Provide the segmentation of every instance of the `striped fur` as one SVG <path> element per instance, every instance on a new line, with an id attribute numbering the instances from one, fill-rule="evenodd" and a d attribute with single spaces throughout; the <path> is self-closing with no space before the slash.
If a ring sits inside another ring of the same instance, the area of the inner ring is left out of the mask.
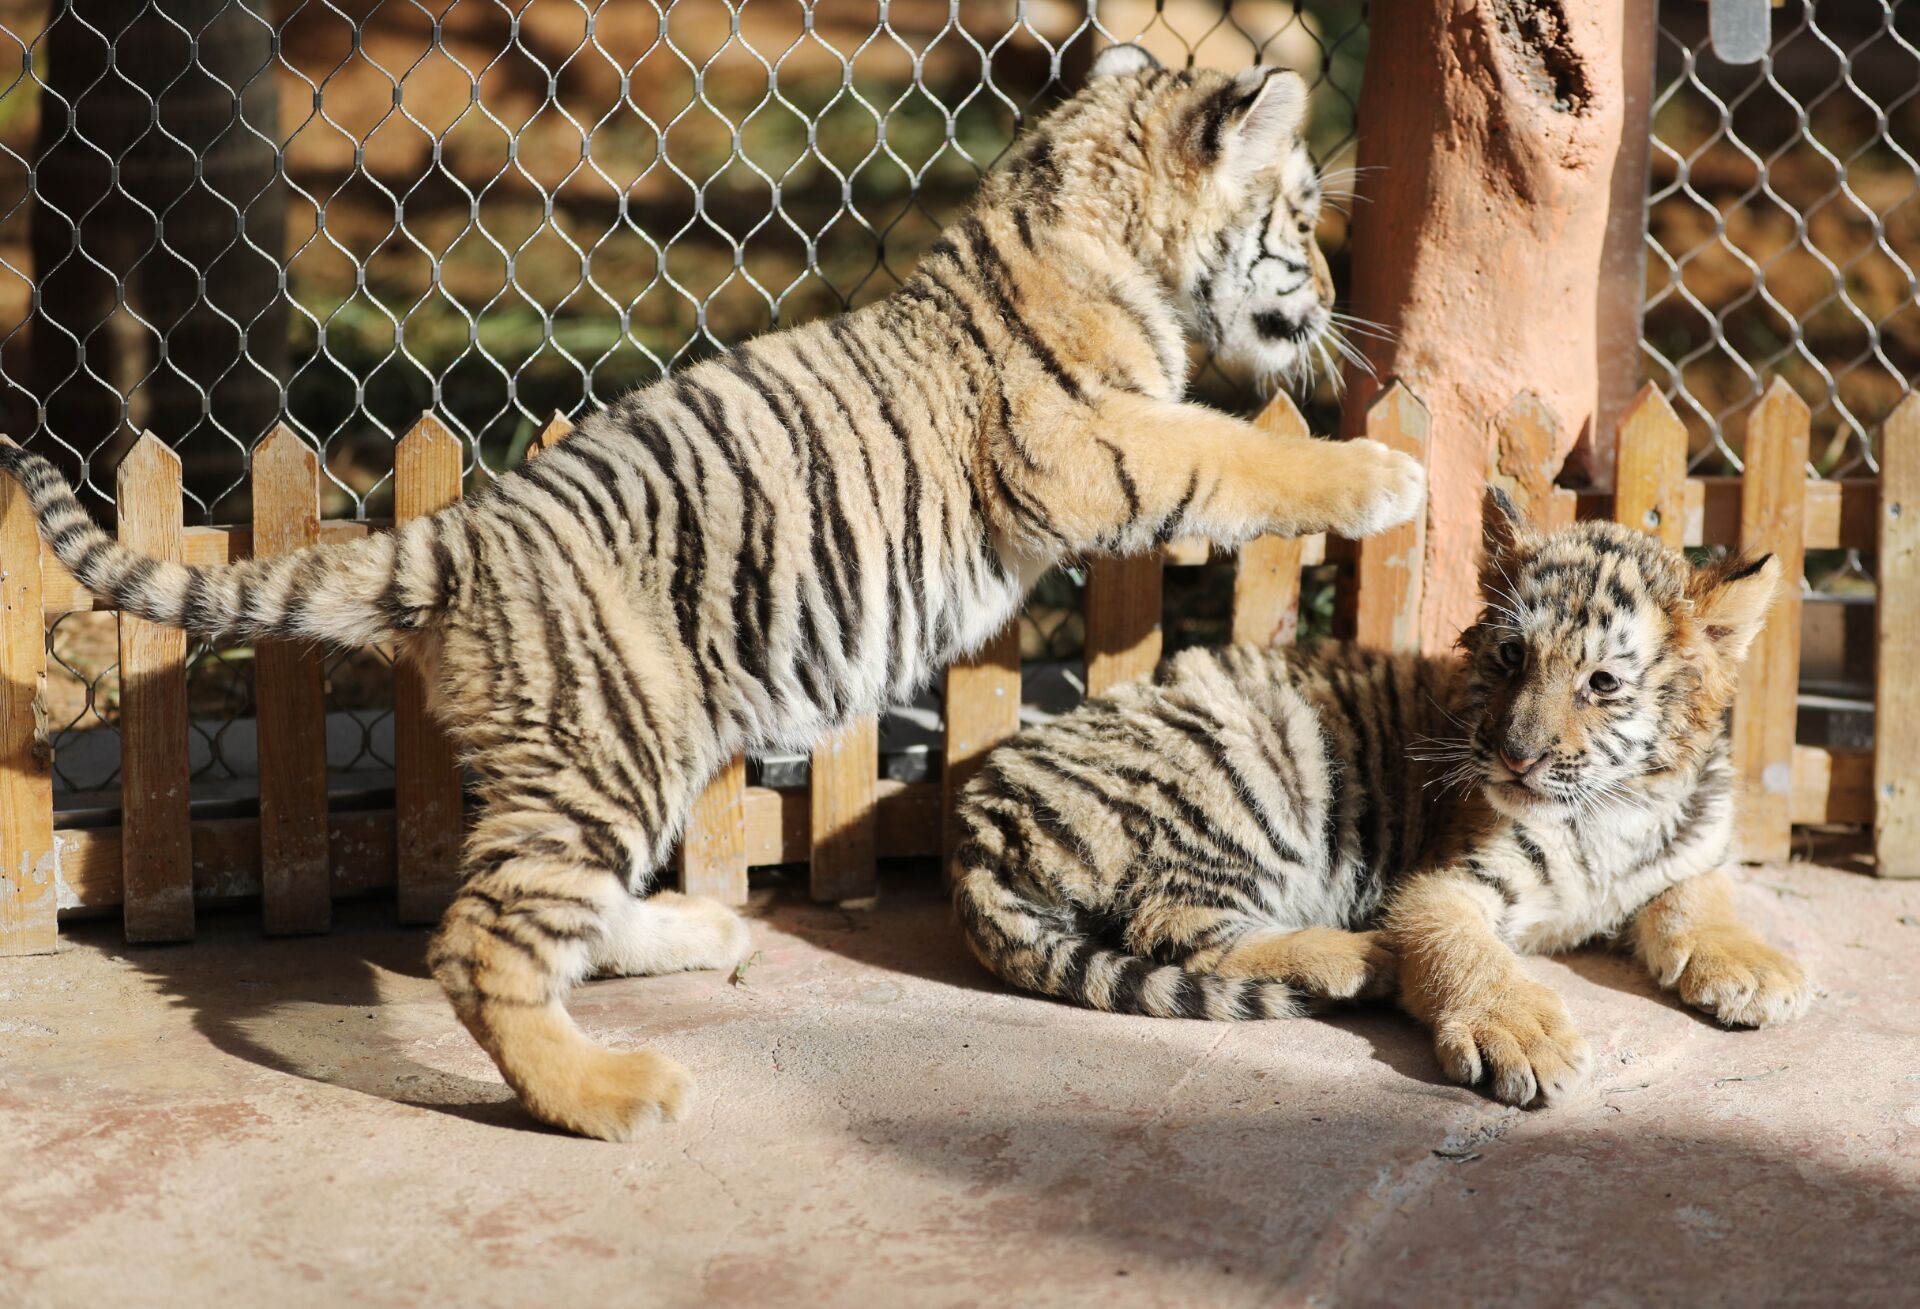
<path id="1" fill-rule="evenodd" d="M 696 794 L 721 763 L 743 747 L 806 747 L 830 728 L 909 696 L 948 661 L 975 648 L 1011 618 L 1028 583 L 1057 560 L 1096 551 L 1141 551 L 1177 533 L 1234 543 L 1264 532 L 1363 534 L 1405 519 L 1422 499 L 1420 468 L 1373 443 L 1282 440 L 1182 399 L 1190 341 L 1210 335 L 1266 372 L 1289 372 L 1325 325 L 1325 287 L 1308 232 L 1318 193 L 1297 138 L 1305 87 L 1292 73 L 1167 73 L 1123 53 L 1033 130 L 898 294 L 843 318 L 766 336 L 634 394 L 586 420 L 570 439 L 475 497 L 390 536 L 235 567 L 192 569 L 132 557 L 89 524 L 48 464 L 9 447 L 0 463 L 26 483 L 47 538 L 82 582 L 132 613 L 209 632 L 358 644 L 389 636 L 428 670 L 438 711 L 476 771 L 482 811 L 466 845 L 466 883 L 431 947 L 431 963 L 461 1018 L 536 1116 L 580 1133 L 620 1139 L 685 1105 L 688 1075 L 657 1053 L 603 1051 L 578 1031 L 562 1001 L 586 974 L 729 966 L 747 946 L 744 924 L 721 905 L 652 891 Z"/>
<path id="2" fill-rule="evenodd" d="M 1385 655 L 1335 643 L 1304 651 L 1245 647 L 1181 653 L 1148 685 L 1127 686 L 996 750 L 963 795 L 953 897 L 975 955 L 1011 984 L 1099 1009 L 1162 1016 L 1242 1020 L 1290 1013 L 1296 994 L 1347 999 L 1398 986 L 1403 1004 L 1433 1025 L 1449 1070 L 1471 1082 L 1491 1067 L 1497 1094 L 1521 1104 L 1557 1087 L 1582 1064 L 1574 1045 L 1545 1040 L 1560 1020 L 1513 968 L 1514 953 L 1558 950 L 1632 926 L 1636 948 L 1668 985 L 1731 1022 L 1766 1022 L 1795 1013 L 1806 997 L 1799 970 L 1742 929 L 1708 881 L 1728 853 L 1735 794 L 1726 727 L 1736 668 L 1765 614 L 1779 571 L 1771 561 L 1695 568 L 1650 538 L 1611 524 L 1590 524 L 1542 538 L 1519 525 L 1496 492 L 1485 614 L 1463 638 L 1464 659 Z M 1751 983 L 1681 978 L 1713 955 L 1698 925 L 1709 919 Z M 1520 996 L 1514 1025 L 1546 1045 L 1531 1064 L 1483 1009 L 1507 991 Z M 1672 919 L 1686 919 L 1687 951 L 1673 949 Z"/>

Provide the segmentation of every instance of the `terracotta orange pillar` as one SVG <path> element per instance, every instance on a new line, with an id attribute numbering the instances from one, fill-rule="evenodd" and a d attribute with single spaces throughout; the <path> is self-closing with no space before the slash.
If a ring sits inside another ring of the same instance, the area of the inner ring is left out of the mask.
<path id="1" fill-rule="evenodd" d="M 1578 4 L 1545 0 L 1392 0 L 1375 8 L 1359 112 L 1360 195 L 1352 234 L 1353 310 L 1390 328 L 1393 341 L 1366 345 L 1377 376 L 1352 372 L 1344 429 L 1354 433 L 1378 389 L 1391 378 L 1401 379 L 1431 411 L 1431 472 L 1420 632 L 1423 649 L 1444 649 L 1474 616 L 1480 510 L 1499 413 L 1522 391 L 1532 391 L 1559 420 L 1562 458 L 1595 421 L 1603 272 L 1615 168 L 1624 123 L 1623 60 L 1627 5 L 1645 22 L 1645 7 L 1628 0 Z"/>

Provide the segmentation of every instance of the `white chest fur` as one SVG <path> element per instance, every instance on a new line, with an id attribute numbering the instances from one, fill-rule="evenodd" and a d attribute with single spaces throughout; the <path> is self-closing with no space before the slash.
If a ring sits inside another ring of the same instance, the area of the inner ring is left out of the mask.
<path id="1" fill-rule="evenodd" d="M 1620 929 L 1636 911 L 1667 888 L 1717 867 L 1724 859 L 1732 834 L 1732 805 L 1723 801 L 1701 807 L 1692 815 L 1615 815 L 1611 821 L 1543 828 L 1511 829 L 1496 837 L 1497 859 L 1516 891 L 1506 918 L 1507 935 L 1523 952 L 1542 953 L 1565 949 Z M 1526 850 L 1522 838 L 1545 860 Z"/>

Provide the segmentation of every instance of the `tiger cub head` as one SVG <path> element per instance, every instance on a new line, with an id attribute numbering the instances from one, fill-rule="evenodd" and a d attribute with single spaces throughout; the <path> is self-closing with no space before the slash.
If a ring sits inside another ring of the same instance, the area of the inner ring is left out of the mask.
<path id="1" fill-rule="evenodd" d="M 1487 608 L 1460 640 L 1468 662 L 1468 691 L 1460 720 L 1468 730 L 1466 765 L 1495 809 L 1513 816 L 1570 818 L 1649 806 L 1647 792 L 1664 780 L 1684 776 L 1716 750 L 1724 736 L 1739 666 L 1764 623 L 1782 572 L 1774 557 L 1732 558 L 1696 566 L 1679 552 L 1627 526 L 1598 521 L 1543 535 L 1526 524 L 1507 497 L 1495 488 L 1488 497 L 1485 562 L 1480 583 Z"/>
<path id="2" fill-rule="evenodd" d="M 1322 202 L 1320 177 L 1300 133 L 1308 106 L 1308 86 L 1295 72 L 1261 65 L 1232 75 L 1212 70 L 1167 70 L 1139 46 L 1123 45 L 1106 48 L 1093 63 L 1088 84 L 1018 142 L 1003 176 L 1015 206 L 1040 209 L 1045 220 L 1124 241 L 1140 264 L 1161 284 L 1195 335 L 1224 359 L 1262 375 L 1304 381 L 1318 362 L 1333 363 L 1326 343 L 1333 318 L 1333 284 L 1314 234 Z"/>

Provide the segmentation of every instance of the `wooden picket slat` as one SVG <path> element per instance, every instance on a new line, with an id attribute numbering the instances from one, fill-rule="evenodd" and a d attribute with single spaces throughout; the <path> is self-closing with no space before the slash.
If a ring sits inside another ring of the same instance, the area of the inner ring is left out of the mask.
<path id="1" fill-rule="evenodd" d="M 529 444 L 525 457 L 530 460 L 547 450 L 572 433 L 573 425 L 563 414 L 556 410 L 540 433 Z"/>
<path id="2" fill-rule="evenodd" d="M 1739 857 L 1752 862 L 1784 861 L 1790 854 L 1802 588 L 1805 549 L 1803 527 L 1811 419 L 1808 407 L 1785 381 L 1776 378 L 1748 420 L 1740 548 L 1749 554 L 1771 552 L 1780 560 L 1782 581 L 1777 601 L 1742 670 L 1733 723 L 1734 764 L 1745 783 L 1737 830 Z"/>
<path id="3" fill-rule="evenodd" d="M 1425 548 L 1425 512 L 1416 513 L 1410 521 L 1350 545 L 1353 570 L 1351 631 L 1356 642 L 1370 648 L 1397 652 L 1418 651 Z M 1431 418 L 1424 404 L 1397 379 L 1383 390 L 1367 411 L 1363 435 L 1426 462 Z"/>
<path id="4" fill-rule="evenodd" d="M 950 666 L 945 678 L 942 784 L 941 850 L 944 866 L 949 868 L 958 843 L 955 819 L 959 795 L 992 749 L 1018 732 L 1021 695 L 1020 625 L 1017 617 L 975 654 Z"/>
<path id="5" fill-rule="evenodd" d="M 1239 552 L 1235 574 L 1231 631 L 1233 641 L 1262 645 L 1291 644 L 1297 632 L 1304 540 L 1264 535 L 1246 544 Z M 1255 425 L 1280 437 L 1306 438 L 1312 433 L 1293 401 L 1283 392 L 1278 392 L 1255 419 Z"/>
<path id="6" fill-rule="evenodd" d="M 263 920 L 265 932 L 275 935 L 324 932 L 330 928 L 324 675 L 320 653 L 309 645 L 263 640 L 256 653 L 256 682 Z M 319 462 L 314 450 L 283 424 L 255 451 L 252 462 L 253 546 L 257 558 L 296 553 L 316 544 L 319 520 Z"/>
<path id="7" fill-rule="evenodd" d="M 1136 556 L 1096 558 L 1089 566 L 1084 598 L 1086 695 L 1099 696 L 1120 683 L 1149 676 L 1159 662 L 1162 646 L 1162 560 L 1157 553 Z"/>
<path id="8" fill-rule="evenodd" d="M 436 922 L 458 889 L 460 847 L 463 835 L 463 777 L 451 742 L 429 711 L 429 690 L 421 668 L 404 658 L 394 668 L 396 821 L 403 838 L 397 842 L 396 895 L 398 917 L 405 924 Z M 395 526 L 429 515 L 460 499 L 463 443 L 428 413 L 402 438 L 395 451 Z"/>
<path id="9" fill-rule="evenodd" d="M 1532 391 L 1521 391 L 1494 419 L 1492 482 L 1506 492 L 1528 520 L 1543 530 L 1550 530 L 1562 510 L 1554 485 L 1561 461 L 1562 425 L 1557 415 Z"/>
<path id="10" fill-rule="evenodd" d="M 119 617 L 125 936 L 132 943 L 190 940 L 194 933 L 189 815 L 190 784 L 186 674 L 187 636 L 180 629 L 154 624 L 122 612 Z M 182 473 L 179 457 L 151 433 L 145 433 L 122 461 L 115 480 L 121 542 L 143 555 L 178 561 L 182 553 Z"/>
<path id="11" fill-rule="evenodd" d="M 746 773 L 744 756 L 736 755 L 711 779 L 693 805 L 687 821 L 678 857 L 679 888 L 684 894 L 709 897 L 730 905 L 744 905 L 748 897 L 748 864 L 745 803 Z"/>
<path id="12" fill-rule="evenodd" d="M 864 717 L 841 728 L 816 745 L 811 756 L 810 806 L 811 818 L 810 893 L 816 901 L 836 901 L 872 897 L 877 886 L 875 812 L 878 776 L 878 726 L 876 718 Z"/>
<path id="13" fill-rule="evenodd" d="M 56 865 L 51 774 L 52 752 L 45 728 L 46 632 L 43 618 L 39 537 L 26 492 L 15 478 L 0 475 L 0 667 L 4 672 L 4 687 L 0 687 L 0 957 L 52 952 L 56 943 Z"/>
<path id="14" fill-rule="evenodd" d="M 1881 473 L 1877 586 L 1877 650 L 1874 731 L 1874 824 L 1878 874 L 1891 877 L 1920 877 L 1920 393 L 1909 394 L 1884 422 L 1878 445 Z"/>
<path id="15" fill-rule="evenodd" d="M 1643 386 L 1619 423 L 1616 450 L 1613 520 L 1653 535 L 1670 548 L 1679 548 L 1683 543 L 1685 526 L 1684 500 L 1686 475 L 1687 434 L 1682 423 L 1660 391 L 1650 383 Z"/>

